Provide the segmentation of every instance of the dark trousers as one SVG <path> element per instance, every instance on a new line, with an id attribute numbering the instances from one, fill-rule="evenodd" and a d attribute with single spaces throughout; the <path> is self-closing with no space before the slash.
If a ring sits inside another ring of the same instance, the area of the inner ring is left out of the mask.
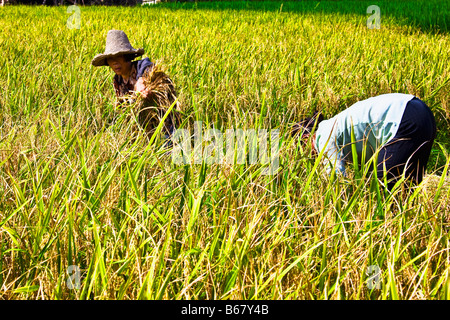
<path id="1" fill-rule="evenodd" d="M 378 157 L 377 177 L 381 180 L 384 174 L 383 167 L 386 167 L 388 182 L 388 188 L 392 189 L 396 182 L 401 176 L 406 169 L 405 176 L 416 184 L 421 183 L 431 150 L 433 142 L 436 136 L 436 126 L 434 117 L 430 109 L 424 102 L 417 98 L 413 98 L 407 105 L 397 132 L 393 139 L 384 146 L 381 150 Z"/>

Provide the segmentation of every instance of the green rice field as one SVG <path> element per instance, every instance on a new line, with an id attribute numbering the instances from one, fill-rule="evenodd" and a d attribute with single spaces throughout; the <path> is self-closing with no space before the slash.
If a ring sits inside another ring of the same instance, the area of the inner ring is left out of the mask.
<path id="1" fill-rule="evenodd" d="M 450 3 L 446 1 L 252 1 L 165 3 L 141 7 L 80 6 L 79 29 L 67 27 L 73 16 L 64 5 L 55 7 L 10 5 L 0 7 L 0 242 L 0 299 L 54 300 L 113 299 L 323 300 L 450 299 L 450 185 L 448 175 L 450 159 Z M 294 123 L 320 109 L 327 119 L 360 100 L 390 92 L 412 93 L 427 103 L 435 115 L 438 131 L 423 183 L 410 189 L 399 183 L 391 192 L 383 190 L 371 172 L 371 165 L 349 167 L 349 177 L 328 176 L 309 146 L 303 146 L 289 132 Z M 275 174 L 265 176 L 262 163 L 200 164 L 175 164 L 159 135 L 148 138 L 136 124 L 136 116 L 114 107 L 113 71 L 106 67 L 92 67 L 91 58 L 105 50 L 106 33 L 111 29 L 124 30 L 134 48 L 145 48 L 145 57 L 164 66 L 177 88 L 184 129 L 192 130 L 194 121 L 202 121 L 203 129 L 279 129 L 279 167 Z M 380 29 L 369 29 L 367 7 L 374 4 L 380 8 Z"/>

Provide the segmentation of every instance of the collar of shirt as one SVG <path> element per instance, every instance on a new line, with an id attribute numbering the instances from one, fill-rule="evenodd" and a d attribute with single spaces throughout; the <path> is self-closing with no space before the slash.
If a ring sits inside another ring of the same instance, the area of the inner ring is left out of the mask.
<path id="1" fill-rule="evenodd" d="M 128 80 L 123 79 L 123 77 L 121 77 L 124 84 L 126 85 L 130 84 L 133 85 L 135 84 L 137 79 L 136 80 L 137 71 L 135 65 L 135 63 L 132 63 L 131 70 Z"/>

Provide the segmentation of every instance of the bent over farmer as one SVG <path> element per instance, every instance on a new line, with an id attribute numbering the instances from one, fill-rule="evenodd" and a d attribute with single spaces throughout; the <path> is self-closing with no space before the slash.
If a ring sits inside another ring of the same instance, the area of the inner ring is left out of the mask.
<path id="1" fill-rule="evenodd" d="M 139 93 L 143 99 L 154 101 L 151 96 L 155 93 L 146 85 L 145 76 L 151 74 L 156 65 L 149 58 L 133 61 L 137 56 L 142 56 L 145 52 L 143 48 L 136 49 L 132 47 L 127 36 L 123 30 L 109 30 L 106 39 L 106 47 L 104 53 L 96 55 L 91 62 L 93 66 L 109 66 L 115 73 L 113 80 L 113 84 L 117 99 L 116 105 L 127 102 L 136 103 L 136 94 Z M 150 117 L 149 108 L 140 105 L 139 116 L 139 124 L 144 127 L 148 133 L 152 133 L 159 122 L 155 122 L 155 117 Z M 170 136 L 175 129 L 176 124 L 174 115 L 172 113 L 166 118 L 163 129 L 166 139 Z M 166 83 L 170 83 L 163 88 L 172 91 L 164 94 L 174 97 L 174 87 L 171 80 L 165 74 Z M 157 118 L 161 119 L 165 112 L 164 108 L 160 106 L 153 107 L 156 111 Z M 167 103 L 173 102 L 174 98 Z M 165 108 L 170 106 L 161 106 Z"/>
<path id="2" fill-rule="evenodd" d="M 359 160 L 361 160 L 364 152 L 364 158 L 367 162 L 378 150 L 377 167 L 377 176 L 381 181 L 386 170 L 388 182 L 388 190 L 392 188 L 404 172 L 406 177 L 417 184 L 421 182 L 436 134 L 436 126 L 434 117 L 428 106 L 422 101 L 413 95 L 398 93 L 390 93 L 373 97 L 356 103 L 337 115 L 328 120 L 323 120 L 323 116 L 317 113 L 311 118 L 306 118 L 294 126 L 293 133 L 303 130 L 302 141 L 305 142 L 312 133 L 313 151 L 318 152 L 324 151 L 325 163 L 329 174 L 333 164 L 336 171 L 345 175 L 345 166 L 346 162 L 352 161 L 352 129 L 354 134 L 354 141 Z M 312 131 L 314 127 L 318 128 L 313 135 Z"/>

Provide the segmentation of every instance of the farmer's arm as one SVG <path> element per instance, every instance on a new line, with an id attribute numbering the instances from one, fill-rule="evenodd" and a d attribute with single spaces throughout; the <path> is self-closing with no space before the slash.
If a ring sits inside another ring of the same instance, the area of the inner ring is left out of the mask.
<path id="1" fill-rule="evenodd" d="M 345 160 L 341 148 L 338 144 L 338 137 L 340 133 L 337 127 L 336 119 L 329 119 L 321 122 L 317 130 L 315 144 L 316 148 L 319 153 L 323 150 L 322 162 L 325 166 L 325 169 L 328 174 L 331 174 L 332 169 L 334 168 L 336 172 L 345 175 Z"/>
<path id="2" fill-rule="evenodd" d="M 334 140 L 332 142 L 330 138 L 330 140 L 326 146 L 322 160 L 325 166 L 326 172 L 330 175 L 334 167 L 336 173 L 339 173 L 345 176 L 345 161 L 343 157 L 342 151 L 339 149 Z"/>
<path id="3" fill-rule="evenodd" d="M 113 85 L 116 96 L 117 97 L 121 96 L 120 95 L 120 91 L 119 86 L 117 79 L 117 76 L 114 76 L 113 81 Z"/>
<path id="4" fill-rule="evenodd" d="M 137 69 L 137 81 L 135 85 L 135 91 L 139 92 L 141 93 L 144 98 L 148 95 L 149 91 L 145 86 L 144 84 L 143 77 L 144 74 L 151 71 L 154 65 L 149 59 L 150 58 L 146 58 L 139 61 L 138 60 Z"/>
<path id="5" fill-rule="evenodd" d="M 116 100 L 114 102 L 114 107 L 117 108 L 122 104 L 122 101 L 120 101 L 120 91 L 118 81 L 116 76 L 114 76 L 113 81 L 113 86 L 116 96 Z"/>
<path id="6" fill-rule="evenodd" d="M 144 84 L 143 78 L 141 76 L 136 83 L 135 86 L 135 91 L 140 93 L 144 98 L 148 96 L 149 92 L 149 90 Z"/>

